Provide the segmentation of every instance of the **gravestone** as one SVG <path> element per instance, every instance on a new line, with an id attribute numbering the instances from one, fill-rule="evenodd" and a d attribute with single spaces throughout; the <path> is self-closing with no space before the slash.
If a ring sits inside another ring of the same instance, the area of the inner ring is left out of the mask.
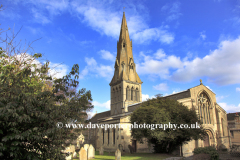
<path id="1" fill-rule="evenodd" d="M 89 147 L 89 144 L 84 144 L 84 149 L 87 151 Z"/>
<path id="2" fill-rule="evenodd" d="M 115 152 L 115 160 L 121 160 L 121 152 L 118 148 Z"/>
<path id="3" fill-rule="evenodd" d="M 74 152 L 73 154 L 73 158 L 77 158 L 77 152 Z"/>
<path id="4" fill-rule="evenodd" d="M 82 147 L 80 150 L 79 155 L 79 160 L 87 160 L 87 154 L 86 150 Z"/>
<path id="5" fill-rule="evenodd" d="M 88 149 L 88 159 L 96 157 L 95 156 L 95 149 L 91 144 Z"/>
<path id="6" fill-rule="evenodd" d="M 104 154 L 104 150 L 102 146 L 99 148 L 99 155 L 103 155 Z"/>

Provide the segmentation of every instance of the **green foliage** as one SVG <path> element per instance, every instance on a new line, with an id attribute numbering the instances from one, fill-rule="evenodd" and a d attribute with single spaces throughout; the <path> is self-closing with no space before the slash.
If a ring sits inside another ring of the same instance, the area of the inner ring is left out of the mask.
<path id="1" fill-rule="evenodd" d="M 72 129 L 65 128 L 59 129 L 56 125 L 57 122 L 61 122 L 64 124 L 71 122 L 84 123 L 86 116 L 86 111 L 93 108 L 92 103 L 91 92 L 81 88 L 77 93 L 79 70 L 79 65 L 74 65 L 70 73 L 62 78 L 53 80 L 48 74 L 49 69 L 48 62 L 40 66 L 35 64 L 34 61 L 41 57 L 41 54 L 34 54 L 34 56 L 29 56 L 29 54 L 20 54 L 12 56 L 0 47 L 0 160 L 10 159 L 17 160 L 24 159 L 22 160 L 43 159 L 62 159 L 64 158 L 61 152 L 64 149 L 62 145 L 67 140 L 72 140 L 77 138 L 77 133 Z M 22 55 L 22 59 L 18 57 Z"/>
<path id="2" fill-rule="evenodd" d="M 185 106 L 178 102 L 179 101 L 164 98 L 164 97 L 159 96 L 155 99 L 152 99 L 142 103 L 140 107 L 136 110 L 135 110 L 131 116 L 131 122 L 133 125 L 135 121 L 138 124 L 165 124 L 169 125 L 169 121 L 172 124 L 177 124 L 178 127 L 181 124 L 188 124 L 189 127 L 192 124 L 196 124 L 197 121 L 199 125 L 200 122 L 194 110 L 190 110 Z M 137 128 L 132 129 L 132 137 L 141 142 L 143 141 L 143 138 L 147 138 L 148 142 L 154 143 L 154 148 L 155 152 L 170 152 L 176 148 L 174 147 L 181 145 L 186 141 L 193 139 L 199 139 L 199 138 L 203 139 L 205 134 L 206 134 L 202 127 L 198 129 L 181 128 L 174 130 L 169 128 L 165 130 L 162 128 L 156 128 L 155 130 L 147 129 L 148 128 L 136 129 Z"/>
<path id="3" fill-rule="evenodd" d="M 214 147 L 210 146 L 209 147 L 205 147 L 195 148 L 193 152 L 195 154 L 199 154 L 203 153 L 208 154 L 211 156 L 211 160 L 219 160 L 219 155 L 217 151 Z"/>

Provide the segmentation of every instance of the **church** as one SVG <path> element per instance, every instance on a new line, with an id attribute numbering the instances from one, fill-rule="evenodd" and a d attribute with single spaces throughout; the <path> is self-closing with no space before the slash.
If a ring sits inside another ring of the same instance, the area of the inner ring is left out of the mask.
<path id="1" fill-rule="evenodd" d="M 115 69 L 113 77 L 110 83 L 111 102 L 111 106 L 109 111 L 96 114 L 91 118 L 90 122 L 93 124 L 121 124 L 127 126 L 131 126 L 129 119 L 131 113 L 141 105 L 142 101 L 142 92 L 141 88 L 142 82 L 136 71 L 136 67 L 132 52 L 132 40 L 130 40 L 125 13 L 123 15 L 119 39 L 117 43 L 117 54 L 114 67 Z M 209 146 L 214 146 L 217 148 L 225 148 L 229 149 L 231 142 L 229 136 L 227 117 L 227 113 L 216 101 L 216 94 L 208 88 L 200 81 L 200 84 L 191 88 L 177 93 L 165 96 L 165 97 L 175 99 L 189 108 L 193 108 L 199 116 L 203 123 L 203 126 L 208 135 L 204 140 L 194 140 L 190 141 L 186 144 L 184 144 L 178 152 L 181 152 L 184 157 L 192 156 L 194 148 Z M 131 132 L 128 127 L 122 128 L 110 128 L 106 130 L 101 128 L 88 130 L 88 142 L 92 144 L 98 150 L 102 145 L 105 151 L 113 152 L 118 148 L 125 152 L 130 152 L 130 148 L 135 152 L 140 153 L 142 152 L 149 153 L 153 152 L 153 146 L 145 140 L 144 143 L 140 143 L 131 137 Z"/>

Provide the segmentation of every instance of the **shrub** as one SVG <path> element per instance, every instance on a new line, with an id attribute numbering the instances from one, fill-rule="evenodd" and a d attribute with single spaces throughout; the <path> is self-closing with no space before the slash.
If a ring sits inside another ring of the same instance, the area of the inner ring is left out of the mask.
<path id="1" fill-rule="evenodd" d="M 211 156 L 211 160 L 219 160 L 219 155 L 217 151 L 214 147 L 208 146 L 210 147 L 205 147 L 195 148 L 193 152 L 195 154 L 202 154 L 200 153 L 209 154 Z"/>

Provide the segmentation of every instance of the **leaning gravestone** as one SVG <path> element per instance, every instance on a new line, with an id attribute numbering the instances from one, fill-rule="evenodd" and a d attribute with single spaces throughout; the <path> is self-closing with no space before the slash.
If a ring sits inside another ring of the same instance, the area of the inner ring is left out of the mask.
<path id="1" fill-rule="evenodd" d="M 115 152 L 115 160 L 121 160 L 121 152 L 118 148 Z"/>
<path id="2" fill-rule="evenodd" d="M 82 147 L 79 153 L 79 160 L 87 160 L 87 154 L 86 150 Z"/>
<path id="3" fill-rule="evenodd" d="M 91 144 L 88 149 L 88 159 L 96 157 L 95 156 L 95 150 L 93 146 Z"/>
<path id="4" fill-rule="evenodd" d="M 104 150 L 102 146 L 99 148 L 99 155 L 103 155 L 104 154 Z"/>

